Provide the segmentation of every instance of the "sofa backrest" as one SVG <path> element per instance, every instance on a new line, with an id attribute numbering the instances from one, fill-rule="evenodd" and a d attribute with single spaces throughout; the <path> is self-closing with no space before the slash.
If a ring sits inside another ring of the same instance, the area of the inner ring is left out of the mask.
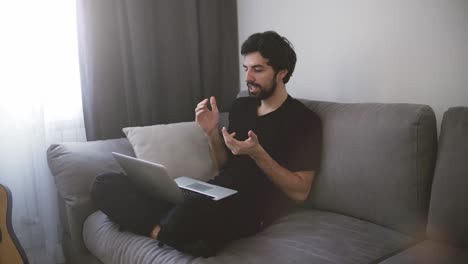
<path id="1" fill-rule="evenodd" d="M 450 109 L 444 113 L 439 140 L 439 144 L 438 155 L 432 189 L 431 199 L 428 222 L 428 236 L 432 239 L 440 240 L 451 243 L 460 247 L 468 248 L 468 204 L 467 200 L 468 188 L 468 107 L 456 107 Z"/>
<path id="2" fill-rule="evenodd" d="M 348 104 L 302 100 L 302 102 L 320 116 L 323 128 L 323 138 L 321 170 L 314 181 L 312 190 L 308 202 L 314 208 L 340 213 L 376 223 L 410 235 L 423 236 L 425 232 L 430 191 L 437 149 L 437 134 L 435 114 L 429 106 L 410 104 L 386 104 L 370 103 Z"/>

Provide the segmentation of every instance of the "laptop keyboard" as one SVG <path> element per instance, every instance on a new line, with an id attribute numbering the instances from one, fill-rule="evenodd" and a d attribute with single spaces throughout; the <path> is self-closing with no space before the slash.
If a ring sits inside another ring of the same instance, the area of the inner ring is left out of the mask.
<path id="1" fill-rule="evenodd" d="M 183 194 L 185 199 L 204 199 L 213 200 L 214 197 L 208 195 L 202 194 L 197 192 L 182 188 L 180 188 Z"/>

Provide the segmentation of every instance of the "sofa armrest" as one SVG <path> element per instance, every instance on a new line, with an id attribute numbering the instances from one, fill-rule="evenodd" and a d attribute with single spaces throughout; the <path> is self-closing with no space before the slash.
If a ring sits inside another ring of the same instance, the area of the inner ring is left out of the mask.
<path id="1" fill-rule="evenodd" d="M 76 142 L 51 145 L 47 151 L 47 156 L 49 167 L 52 173 L 58 192 L 62 225 L 65 232 L 69 234 L 71 240 L 76 248 L 80 250 L 86 250 L 82 238 L 82 229 L 84 220 L 92 213 L 96 210 L 91 200 L 90 193 L 91 184 L 95 176 L 101 173 L 108 172 L 121 172 L 122 170 L 113 157 L 111 152 L 119 152 L 131 156 L 135 156 L 132 147 L 126 138 L 86 142 Z"/>
<path id="2" fill-rule="evenodd" d="M 439 147 L 436 167 L 432 187 L 428 226 L 428 235 L 430 239 L 438 240 L 442 242 L 447 242 L 455 246 L 468 249 L 468 206 L 466 202 L 466 194 L 468 187 L 468 165 L 467 161 L 468 155 L 468 107 L 451 107 L 444 113 L 441 125 L 441 131 L 439 139 Z"/>

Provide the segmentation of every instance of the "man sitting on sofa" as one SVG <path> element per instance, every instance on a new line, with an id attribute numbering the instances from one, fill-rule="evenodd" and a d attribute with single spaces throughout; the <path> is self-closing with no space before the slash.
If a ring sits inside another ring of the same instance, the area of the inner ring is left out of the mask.
<path id="1" fill-rule="evenodd" d="M 217 202 L 206 199 L 186 197 L 183 203 L 175 206 L 164 201 L 155 200 L 137 190 L 125 175 L 117 174 L 104 174 L 96 177 L 92 187 L 92 197 L 99 209 L 124 230 L 151 237 L 182 251 L 197 256 L 211 256 L 223 245 L 234 239 L 251 235 L 259 231 L 306 199 L 309 194 L 314 176 L 319 167 L 321 144 L 321 123 L 318 116 L 297 100 L 288 95 L 285 86 L 294 71 L 296 60 L 296 55 L 289 41 L 275 32 L 269 31 L 251 35 L 242 45 L 241 52 L 244 57 L 245 80 L 250 97 L 235 99 L 229 117 L 229 129 L 223 128 L 220 134 L 217 128 L 219 124 L 219 112 L 214 97 L 201 101 L 195 109 L 196 121 L 209 139 L 209 143 L 220 172 L 211 183 L 237 190 L 237 194 Z"/>

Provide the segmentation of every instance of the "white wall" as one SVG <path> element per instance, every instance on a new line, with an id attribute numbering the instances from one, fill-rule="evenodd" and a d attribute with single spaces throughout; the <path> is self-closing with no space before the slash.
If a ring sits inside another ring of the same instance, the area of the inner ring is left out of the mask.
<path id="1" fill-rule="evenodd" d="M 344 102 L 403 102 L 429 104 L 435 110 L 439 125 L 443 112 L 450 106 L 468 106 L 468 0 L 274 0 L 238 0 L 239 46 L 252 33 L 273 30 L 286 37 L 293 43 L 298 56 L 296 71 L 287 86 L 289 93 L 294 96 L 311 99 Z M 243 70 L 241 72 L 241 84 L 244 84 Z"/>

